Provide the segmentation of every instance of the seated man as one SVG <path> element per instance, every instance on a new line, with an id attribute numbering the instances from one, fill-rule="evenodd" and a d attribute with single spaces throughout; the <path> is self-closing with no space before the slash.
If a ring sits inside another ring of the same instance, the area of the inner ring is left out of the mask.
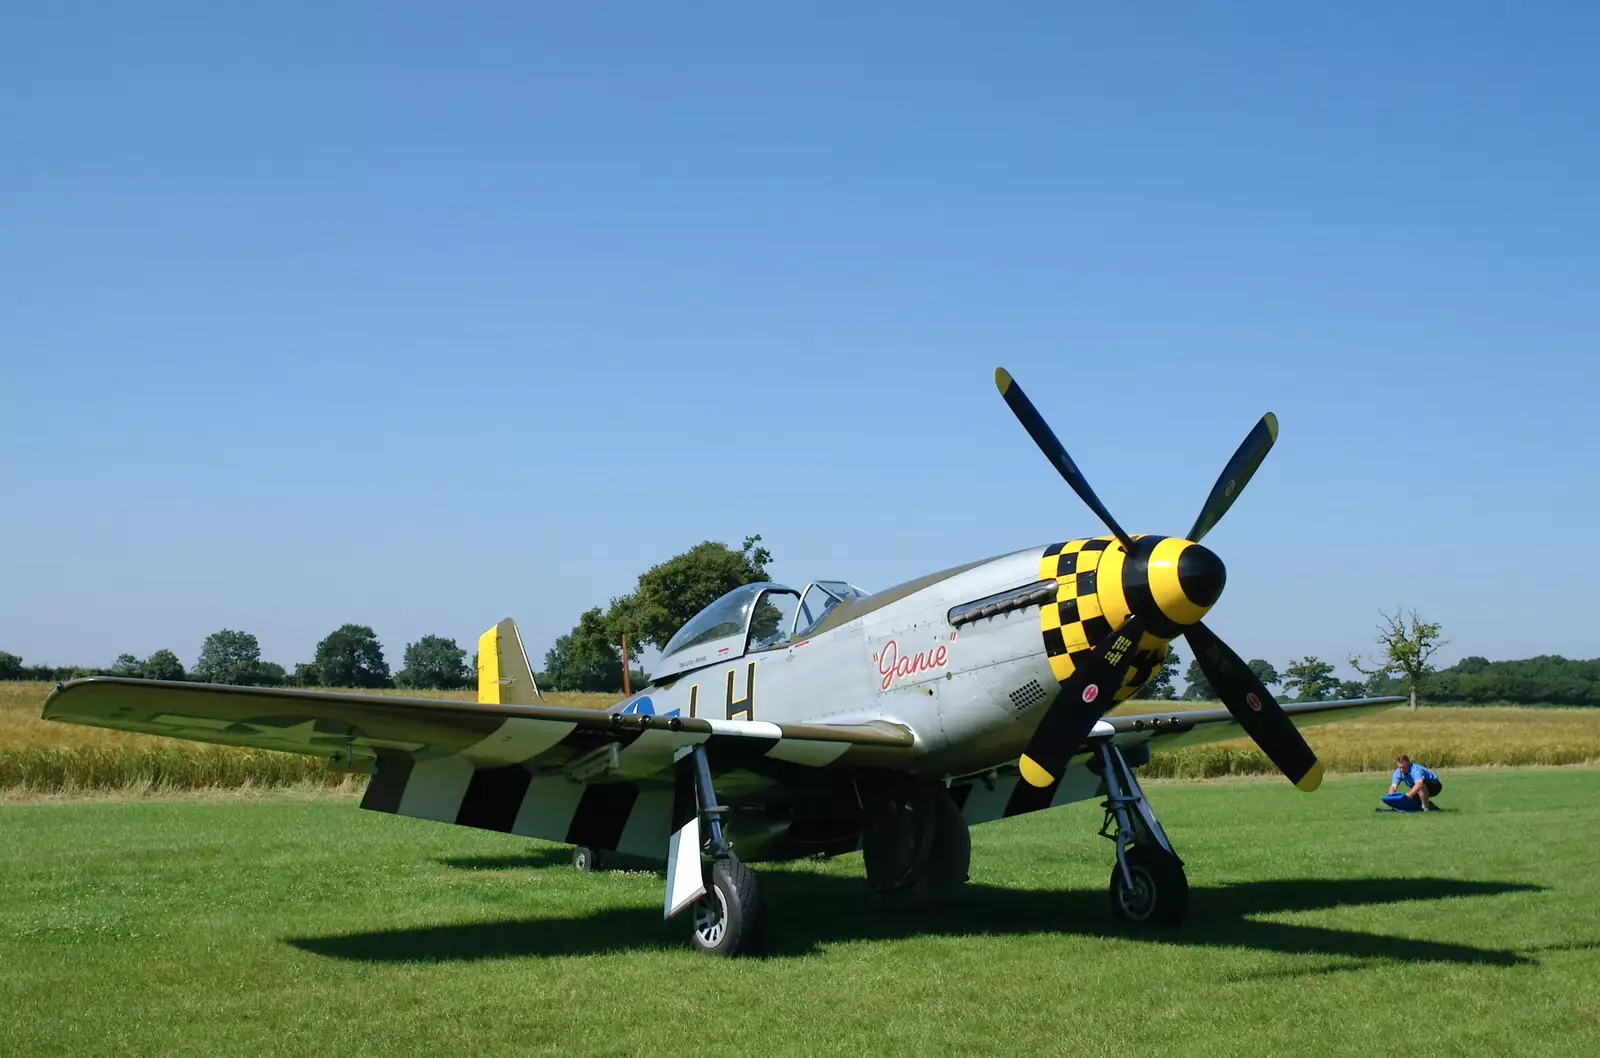
<path id="1" fill-rule="evenodd" d="M 1407 755 L 1401 754 L 1396 760 L 1389 793 L 1393 794 L 1404 785 L 1411 786 L 1405 796 L 1419 798 L 1423 810 L 1437 810 L 1437 806 L 1431 803 L 1430 798 L 1437 795 L 1442 787 L 1442 782 L 1434 771 L 1419 763 L 1413 763 Z"/>

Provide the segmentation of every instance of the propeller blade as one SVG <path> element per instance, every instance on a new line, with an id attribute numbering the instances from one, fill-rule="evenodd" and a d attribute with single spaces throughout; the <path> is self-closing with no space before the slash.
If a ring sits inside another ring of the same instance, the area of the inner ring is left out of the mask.
<path id="1" fill-rule="evenodd" d="M 1074 491 L 1113 533 L 1126 549 L 1131 550 L 1133 546 L 1130 538 L 1103 505 L 1053 432 L 1024 392 L 1004 368 L 995 368 L 995 382 L 1005 401 L 1037 445 Z"/>
<path id="2" fill-rule="evenodd" d="M 1238 655 L 1200 622 L 1185 631 L 1185 637 L 1207 679 L 1237 721 L 1274 764 L 1300 789 L 1307 792 L 1318 789 L 1324 773 L 1324 767 L 1276 700 Z"/>
<path id="3" fill-rule="evenodd" d="M 1244 440 L 1226 465 L 1202 507 L 1186 539 L 1197 542 L 1219 522 L 1264 460 L 1277 438 L 1278 424 L 1274 413 L 1268 412 L 1259 421 Z"/>
<path id="4" fill-rule="evenodd" d="M 1072 674 L 1061 685 L 1056 698 L 1041 720 L 1019 762 L 1023 778 L 1034 787 L 1047 787 L 1059 779 L 1073 754 L 1083 745 L 1094 725 L 1115 702 L 1115 695 L 1133 664 L 1137 646 L 1144 631 L 1144 619 L 1133 615 L 1078 662 Z"/>

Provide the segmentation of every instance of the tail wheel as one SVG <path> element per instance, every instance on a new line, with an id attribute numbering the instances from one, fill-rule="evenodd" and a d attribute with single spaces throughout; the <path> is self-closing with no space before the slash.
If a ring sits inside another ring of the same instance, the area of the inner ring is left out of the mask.
<path id="1" fill-rule="evenodd" d="M 706 893 L 692 905 L 691 944 L 699 951 L 719 955 L 749 955 L 759 951 L 764 935 L 764 913 L 755 876 L 745 865 L 736 860 L 720 860 L 713 863 L 708 872 Z"/>
<path id="2" fill-rule="evenodd" d="M 1120 866 L 1114 867 L 1110 878 L 1110 893 L 1113 911 L 1120 919 L 1134 925 L 1174 926 L 1180 923 L 1185 915 L 1188 903 L 1188 885 L 1181 861 L 1172 853 L 1154 845 L 1136 845 L 1126 851 L 1126 860 L 1133 883 L 1131 887 L 1125 882 Z"/>
<path id="3" fill-rule="evenodd" d="M 601 869 L 601 858 L 598 851 L 588 847 L 581 846 L 574 849 L 572 855 L 572 866 L 581 871 L 596 871 Z"/>

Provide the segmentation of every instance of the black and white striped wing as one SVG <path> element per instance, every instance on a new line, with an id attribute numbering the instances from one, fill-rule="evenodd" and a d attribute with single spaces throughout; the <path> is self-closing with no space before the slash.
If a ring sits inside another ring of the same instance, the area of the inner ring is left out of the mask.
<path id="1" fill-rule="evenodd" d="M 373 771 L 362 804 L 369 809 L 647 855 L 661 855 L 671 819 L 674 764 L 688 747 L 704 743 L 714 770 L 748 766 L 755 761 L 817 768 L 900 756 L 915 745 L 913 732 L 898 724 L 820 725 L 618 714 L 583 709 L 417 699 L 395 696 L 94 677 L 65 683 L 48 696 L 44 719 L 213 743 L 318 755 Z"/>

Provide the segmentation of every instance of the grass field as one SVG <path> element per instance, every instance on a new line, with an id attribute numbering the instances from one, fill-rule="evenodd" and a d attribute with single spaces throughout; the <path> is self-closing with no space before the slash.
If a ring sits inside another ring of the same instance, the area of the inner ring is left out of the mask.
<path id="1" fill-rule="evenodd" d="M 0 797 L 88 790 L 154 790 L 220 788 L 338 786 L 348 781 L 316 759 L 279 753 L 212 746 L 39 720 L 39 714 L 50 686 L 43 683 L 0 683 Z M 1374 717 L 1307 729 L 1307 739 L 1331 772 L 1388 771 L 1397 752 L 1404 751 L 1434 767 L 1452 768 L 1475 765 L 1570 764 L 1600 762 L 1600 708 L 1424 707 L 1412 714 L 1402 707 Z M 1274 773 L 1271 763 L 1245 739 L 1157 754 L 1142 773 L 1149 776 L 1190 778 Z M 1129 702 L 1117 707 L 1117 713 L 1145 712 L 1216 706 L 1214 702 Z M 612 695 L 550 694 L 552 705 L 601 708 L 617 700 Z M 433 692 L 429 697 L 472 698 L 471 692 Z"/>
<path id="2" fill-rule="evenodd" d="M 767 1053 L 1588 1054 L 1600 1052 L 1600 768 L 1465 771 L 1447 778 L 1444 812 L 1424 817 L 1373 813 L 1381 780 L 1335 776 L 1309 797 L 1280 781 L 1154 782 L 1149 789 L 1188 868 L 1194 895 L 1189 923 L 1173 934 L 1135 935 L 1112 924 L 1105 905 L 1110 846 L 1093 835 L 1100 811 L 1086 803 L 974 829 L 972 885 L 946 906 L 866 898 L 857 859 L 758 868 L 772 915 L 769 957 L 733 962 L 696 955 L 682 945 L 683 923 L 660 921 L 661 878 L 648 872 L 579 874 L 557 846 L 359 810 L 348 796 L 279 794 L 0 805 L 0 1054 L 165 1053 Z"/>

